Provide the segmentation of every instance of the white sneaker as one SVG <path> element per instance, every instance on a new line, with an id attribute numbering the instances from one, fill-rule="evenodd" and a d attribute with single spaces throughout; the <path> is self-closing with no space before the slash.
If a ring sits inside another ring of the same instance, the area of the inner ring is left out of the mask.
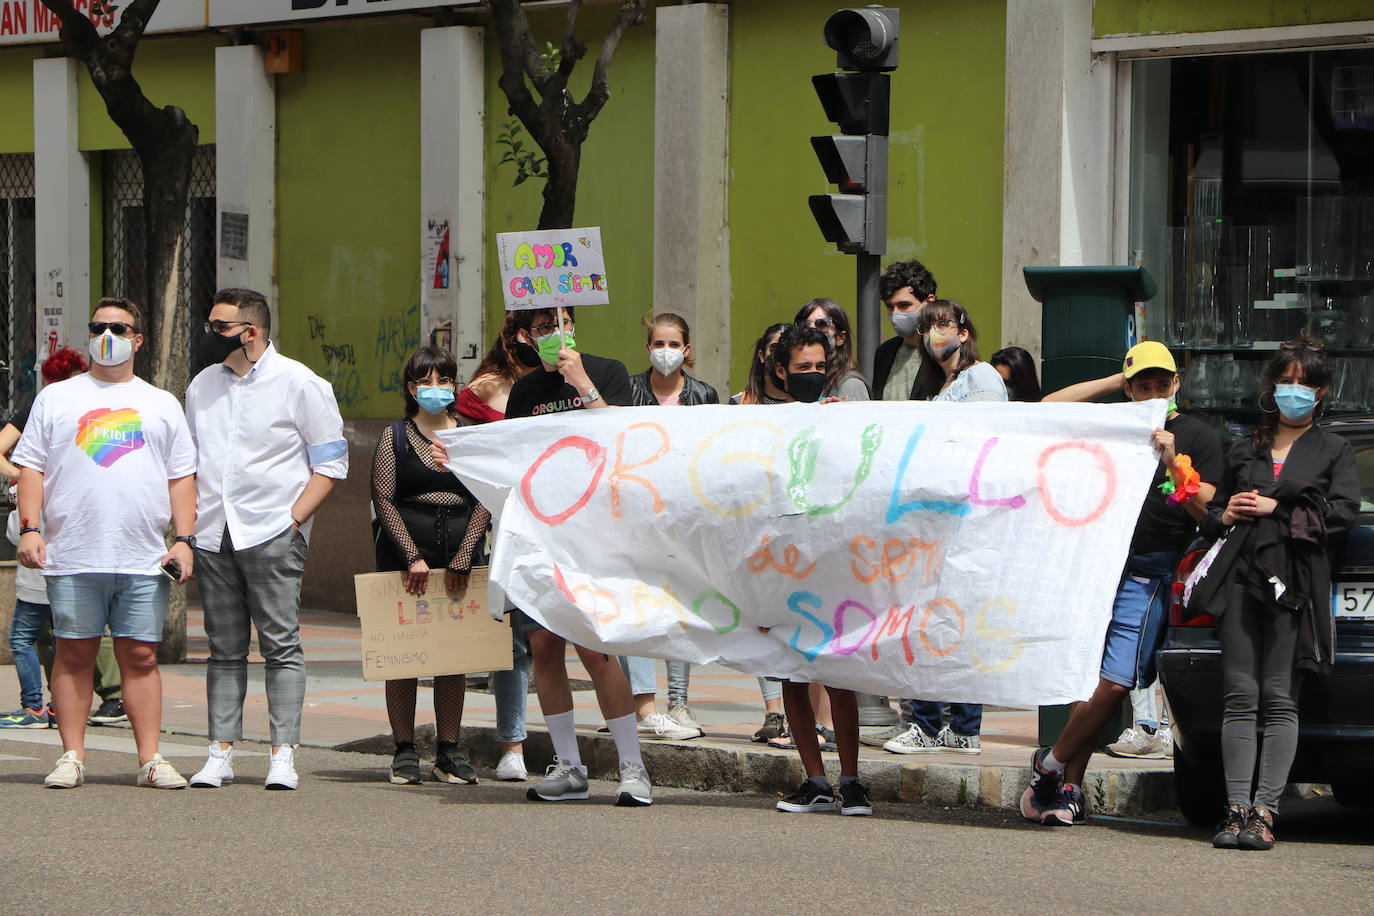
<path id="1" fill-rule="evenodd" d="M 216 788 L 233 781 L 232 757 L 233 747 L 224 748 L 219 741 L 210 741 L 207 762 L 190 780 L 191 787 L 209 787 Z"/>
<path id="2" fill-rule="evenodd" d="M 652 784 L 646 769 L 642 764 L 626 760 L 620 763 L 620 781 L 617 793 L 616 806 L 648 806 L 652 804 Z"/>
<path id="3" fill-rule="evenodd" d="M 495 778 L 500 781 L 527 781 L 528 773 L 524 761 L 523 755 L 508 750 L 502 756 L 495 770 Z"/>
<path id="4" fill-rule="evenodd" d="M 1111 756 L 1123 758 L 1140 758 L 1161 759 L 1166 756 L 1163 742 L 1157 731 L 1155 735 L 1149 735 L 1141 729 L 1129 727 L 1122 732 L 1117 741 L 1106 746 L 1105 750 Z"/>
<path id="5" fill-rule="evenodd" d="M 155 754 L 148 762 L 140 766 L 137 781 L 137 786 L 161 789 L 185 789 L 188 784 L 185 778 L 180 775 L 172 765 L 162 758 L 161 754 Z"/>
<path id="6" fill-rule="evenodd" d="M 699 730 L 686 728 L 664 714 L 654 713 L 638 723 L 638 732 L 647 738 L 662 740 L 684 740 L 699 737 Z"/>
<path id="7" fill-rule="evenodd" d="M 282 745 L 279 750 L 270 757 L 268 774 L 263 787 L 270 790 L 293 790 L 297 788 L 299 783 L 299 778 L 294 765 L 294 747 L 290 745 Z"/>
<path id="8" fill-rule="evenodd" d="M 83 784 L 85 767 L 83 762 L 77 758 L 75 751 L 67 751 L 59 758 L 53 771 L 45 778 L 44 785 L 51 788 L 74 788 Z"/>
<path id="9" fill-rule="evenodd" d="M 930 753 L 941 750 L 943 743 L 941 739 L 927 735 L 919 726 L 913 724 L 902 734 L 884 743 L 883 749 L 893 754 L 907 754 Z"/>
<path id="10" fill-rule="evenodd" d="M 704 737 L 704 730 L 698 722 L 689 706 L 686 703 L 670 707 L 667 716 L 680 726 L 694 732 L 696 737 Z"/>
<path id="11" fill-rule="evenodd" d="M 1174 743 L 1171 730 L 1168 726 L 1160 726 L 1155 736 L 1160 740 L 1165 758 L 1174 758 Z"/>

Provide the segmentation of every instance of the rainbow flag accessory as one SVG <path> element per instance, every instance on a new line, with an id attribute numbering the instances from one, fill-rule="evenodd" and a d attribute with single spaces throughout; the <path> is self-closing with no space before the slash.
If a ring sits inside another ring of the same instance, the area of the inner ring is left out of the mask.
<path id="1" fill-rule="evenodd" d="M 114 335 L 107 330 L 101 337 L 99 341 L 99 355 L 101 359 L 113 360 L 114 356 Z"/>
<path id="2" fill-rule="evenodd" d="M 131 408 L 116 409 L 100 408 L 84 414 L 78 422 L 75 444 L 104 469 L 110 467 L 123 456 L 143 448 L 145 443 L 141 417 L 137 411 Z"/>

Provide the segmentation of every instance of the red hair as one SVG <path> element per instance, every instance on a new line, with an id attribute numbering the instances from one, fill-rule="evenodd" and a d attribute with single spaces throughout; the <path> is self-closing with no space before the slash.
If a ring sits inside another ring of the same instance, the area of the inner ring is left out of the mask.
<path id="1" fill-rule="evenodd" d="M 62 347 L 51 353 L 41 365 L 41 372 L 45 382 L 49 384 L 65 380 L 78 373 L 87 371 L 88 365 L 84 357 L 76 349 L 69 347 Z"/>

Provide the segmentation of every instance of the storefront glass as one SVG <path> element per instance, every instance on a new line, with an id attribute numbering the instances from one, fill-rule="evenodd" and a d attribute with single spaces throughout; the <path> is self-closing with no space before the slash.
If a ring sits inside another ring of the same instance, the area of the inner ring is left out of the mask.
<path id="1" fill-rule="evenodd" d="M 1328 402 L 1333 411 L 1350 413 L 1374 410 L 1374 50 L 1352 49 L 1248 54 L 1136 61 L 1131 72 L 1130 248 L 1134 259 L 1146 265 L 1157 279 L 1161 294 L 1145 307 L 1144 332 L 1186 356 L 1184 402 L 1202 410 L 1244 414 L 1255 410 L 1259 368 L 1277 346 L 1305 329 L 1333 355 L 1337 381 Z"/>

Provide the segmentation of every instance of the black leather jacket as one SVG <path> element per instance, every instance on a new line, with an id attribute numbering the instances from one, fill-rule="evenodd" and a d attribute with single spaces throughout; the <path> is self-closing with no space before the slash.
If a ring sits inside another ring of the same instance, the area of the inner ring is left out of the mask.
<path id="1" fill-rule="evenodd" d="M 719 404 L 719 395 L 713 387 L 684 373 L 684 385 L 680 395 L 680 406 L 695 406 L 705 404 Z M 630 377 L 632 396 L 632 406 L 658 406 L 658 401 L 652 391 L 649 374 L 653 371 L 651 368 Z"/>

